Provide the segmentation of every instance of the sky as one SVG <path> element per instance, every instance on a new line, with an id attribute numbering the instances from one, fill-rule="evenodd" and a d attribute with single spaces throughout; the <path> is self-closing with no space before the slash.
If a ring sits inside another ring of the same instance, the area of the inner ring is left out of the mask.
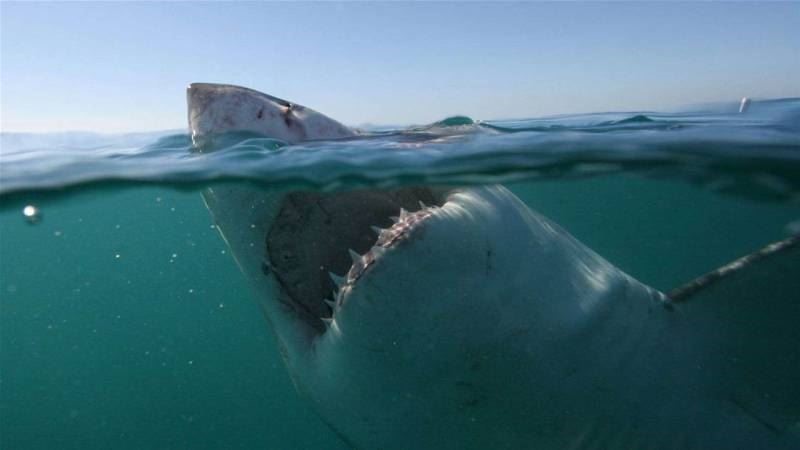
<path id="1" fill-rule="evenodd" d="M 0 132 L 81 130 L 109 132 L 179 129 L 186 125 L 185 87 L 191 82 L 219 82 L 246 86 L 313 108 L 347 124 L 420 124 L 459 114 L 485 120 L 605 111 L 664 110 L 717 101 L 736 101 L 742 97 L 767 98 L 800 97 L 800 3 L 433 3 L 88 3 L 1 2 L 0 7 Z"/>

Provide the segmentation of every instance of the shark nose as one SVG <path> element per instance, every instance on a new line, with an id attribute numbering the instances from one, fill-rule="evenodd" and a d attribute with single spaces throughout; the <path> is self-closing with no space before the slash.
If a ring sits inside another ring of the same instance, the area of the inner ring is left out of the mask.
<path id="1" fill-rule="evenodd" d="M 187 87 L 187 91 L 197 91 L 208 90 L 216 88 L 220 86 L 221 85 L 210 83 L 201 83 L 196 82 L 194 83 L 190 83 Z"/>
<path id="2" fill-rule="evenodd" d="M 209 83 L 191 83 L 186 87 L 187 100 L 189 108 L 201 109 L 213 99 L 228 95 L 234 92 L 231 86 Z"/>
<path id="3" fill-rule="evenodd" d="M 187 102 L 190 109 L 194 107 L 198 107 L 198 106 L 205 101 L 203 100 L 208 98 L 208 94 L 212 91 L 213 85 L 206 83 L 192 83 L 187 86 L 186 90 L 187 98 Z"/>
<path id="4" fill-rule="evenodd" d="M 205 113 L 209 110 L 209 106 L 217 99 L 224 98 L 226 92 L 221 85 L 210 83 L 191 83 L 186 87 L 186 92 L 188 119 L 190 130 L 195 134 L 204 134 L 207 130 L 203 129 L 208 125 L 203 125 Z"/>
<path id="5" fill-rule="evenodd" d="M 186 87 L 187 96 L 189 96 L 193 95 L 202 88 L 202 84 L 198 83 L 191 83 Z"/>

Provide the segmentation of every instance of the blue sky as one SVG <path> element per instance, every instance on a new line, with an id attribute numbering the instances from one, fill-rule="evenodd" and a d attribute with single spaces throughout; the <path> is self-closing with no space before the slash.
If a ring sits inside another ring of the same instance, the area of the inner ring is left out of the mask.
<path id="1" fill-rule="evenodd" d="M 665 110 L 684 105 L 752 97 L 784 97 L 800 95 L 800 3 L 440 3 L 432 4 L 410 3 L 0 3 L 0 99 L 2 131 L 45 131 L 68 130 L 123 131 L 181 128 L 185 126 L 185 86 L 192 81 L 220 82 L 244 85 L 312 107 L 346 123 L 424 123 L 461 113 L 477 119 L 517 118 L 576 112 L 648 109 Z"/>

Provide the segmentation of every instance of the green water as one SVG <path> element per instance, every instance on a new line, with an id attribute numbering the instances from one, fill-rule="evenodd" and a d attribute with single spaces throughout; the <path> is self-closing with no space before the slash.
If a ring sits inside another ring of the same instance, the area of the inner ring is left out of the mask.
<path id="1" fill-rule="evenodd" d="M 0 219 L 0 449 L 173 448 L 216 448 L 339 449 L 346 448 L 296 393 L 280 359 L 271 334 L 241 274 L 213 226 L 198 193 L 153 186 L 116 189 L 99 186 L 52 197 L 36 197 L 43 219 L 31 226 L 20 213 L 26 202 L 24 195 L 3 204 Z M 666 290 L 785 235 L 787 224 L 800 218 L 797 206 L 790 202 L 759 202 L 716 194 L 683 182 L 648 179 L 632 175 L 565 181 L 549 180 L 511 186 L 532 208 L 544 213 L 619 267 L 652 286 Z"/>
<path id="2" fill-rule="evenodd" d="M 337 440 L 304 403 L 300 402 L 277 354 L 272 337 L 239 272 L 214 229 L 199 194 L 152 188 L 120 191 L 87 191 L 53 204 L 43 204 L 43 221 L 35 226 L 27 225 L 17 208 L 3 211 L 0 221 L 0 307 L 0 364 L 2 379 L 0 398 L 0 449 L 95 448 L 339 448 Z"/>

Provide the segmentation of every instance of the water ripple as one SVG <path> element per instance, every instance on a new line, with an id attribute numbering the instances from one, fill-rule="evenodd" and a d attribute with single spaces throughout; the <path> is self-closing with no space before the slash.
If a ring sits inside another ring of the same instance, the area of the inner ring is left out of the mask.
<path id="1" fill-rule="evenodd" d="M 217 136 L 202 153 L 192 146 L 189 136 L 179 132 L 143 133 L 108 135 L 86 133 L 35 134 L 3 133 L 0 137 L 0 199 L 24 192 L 46 191 L 99 183 L 154 183 L 179 187 L 222 181 L 246 180 L 271 186 L 290 184 L 316 189 L 332 189 L 367 186 L 391 187 L 406 183 L 494 183 L 541 177 L 583 177 L 629 170 L 652 176 L 681 178 L 729 194 L 788 200 L 800 199 L 800 98 L 754 102 L 745 115 L 726 110 L 668 113 L 645 112 L 584 114 L 522 120 L 478 121 L 459 115 L 425 126 L 367 131 L 354 139 L 307 142 L 295 145 L 251 134 L 233 133 Z"/>

